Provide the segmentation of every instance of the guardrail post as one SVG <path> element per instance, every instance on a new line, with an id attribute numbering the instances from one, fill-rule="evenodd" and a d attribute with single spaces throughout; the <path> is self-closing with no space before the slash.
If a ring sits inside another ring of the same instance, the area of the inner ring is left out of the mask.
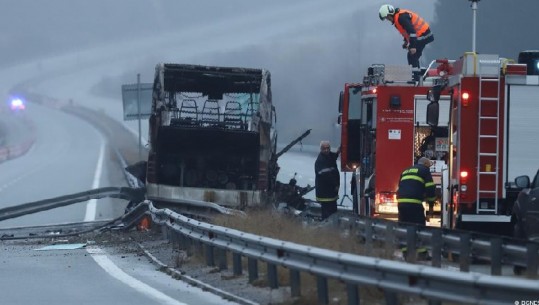
<path id="1" fill-rule="evenodd" d="M 538 270 L 538 262 L 539 256 L 538 258 L 539 245 L 538 245 L 534 243 L 530 243 L 528 244 L 527 245 L 527 264 L 526 271 L 525 273 L 527 277 L 533 277 L 537 276 Z"/>
<path id="2" fill-rule="evenodd" d="M 500 238 L 494 238 L 490 241 L 491 245 L 490 249 L 491 263 L 491 275 L 501 275 L 502 271 L 502 239 Z"/>
<path id="3" fill-rule="evenodd" d="M 398 305 L 399 303 L 397 293 L 396 293 L 392 291 L 385 290 L 384 292 L 385 300 L 386 301 L 385 304 L 388 305 Z"/>
<path id="4" fill-rule="evenodd" d="M 321 305 L 325 305 L 329 304 L 328 287 L 328 283 L 327 278 L 321 276 L 317 276 L 317 288 L 318 304 Z"/>
<path id="5" fill-rule="evenodd" d="M 470 247 L 471 245 L 470 240 L 471 242 L 471 238 L 470 234 L 465 233 L 460 236 L 460 248 L 459 255 L 460 271 L 465 272 L 469 272 L 470 264 L 470 255 L 471 251 Z"/>
<path id="6" fill-rule="evenodd" d="M 432 247 L 432 266 L 435 267 L 441 267 L 441 253 L 443 243 L 442 232 L 441 230 L 433 230 L 432 233 L 431 241 Z"/>
<path id="7" fill-rule="evenodd" d="M 188 247 L 188 249 L 193 249 L 191 248 L 195 247 L 195 240 L 186 235 L 183 236 L 185 237 Z"/>
<path id="8" fill-rule="evenodd" d="M 348 305 L 359 305 L 360 303 L 360 301 L 358 289 L 357 285 L 348 283 L 346 286 L 347 286 L 347 293 Z"/>
<path id="9" fill-rule="evenodd" d="M 188 250 L 189 246 L 188 241 L 189 243 L 189 239 L 184 235 L 179 233 L 176 233 L 177 237 L 178 244 L 178 248 L 181 250 Z"/>
<path id="10" fill-rule="evenodd" d="M 179 232 L 178 234 L 176 231 L 171 231 L 167 233 L 167 238 L 172 244 L 173 248 L 175 248 L 179 247 L 178 236 Z"/>
<path id="11" fill-rule="evenodd" d="M 200 256 L 204 255 L 204 243 L 201 243 L 203 242 L 196 240 L 198 241 L 194 242 L 194 246 L 196 253 L 200 255 Z"/>
<path id="12" fill-rule="evenodd" d="M 207 266 L 215 266 L 214 255 L 213 251 L 214 247 L 211 245 L 207 244 L 205 246 L 205 254 L 206 262 Z"/>
<path id="13" fill-rule="evenodd" d="M 278 284 L 277 271 L 277 267 L 275 264 L 267 263 L 267 274 L 268 284 L 271 289 L 276 289 L 280 286 Z"/>
<path id="14" fill-rule="evenodd" d="M 296 270 L 290 269 L 289 272 L 291 291 L 291 296 L 294 297 L 300 297 L 301 295 L 301 281 L 300 272 Z"/>
<path id="15" fill-rule="evenodd" d="M 407 262 L 412 263 L 416 262 L 417 257 L 417 253 L 416 251 L 417 249 L 416 244 L 417 240 L 416 231 L 416 226 L 410 226 L 407 226 L 407 228 L 406 257 L 405 258 Z"/>
<path id="16" fill-rule="evenodd" d="M 443 303 L 439 300 L 428 300 L 428 305 L 440 305 Z"/>
<path id="17" fill-rule="evenodd" d="M 384 236 L 385 241 L 384 246 L 386 254 L 389 255 L 393 256 L 393 252 L 395 247 L 394 245 L 395 239 L 395 233 L 394 228 L 395 226 L 393 222 L 386 222 L 386 228 Z"/>
<path id="18" fill-rule="evenodd" d="M 219 264 L 219 270 L 226 270 L 228 269 L 227 262 L 227 254 L 225 249 L 217 248 L 217 252 Z"/>
<path id="19" fill-rule="evenodd" d="M 161 234 L 163 239 L 166 240 L 170 239 L 169 238 L 171 229 L 168 226 L 164 225 L 166 226 L 162 226 Z"/>
<path id="20" fill-rule="evenodd" d="M 233 253 L 232 255 L 233 267 L 233 273 L 236 277 L 237 276 L 242 274 L 242 272 L 241 255 L 237 253 Z"/>
<path id="21" fill-rule="evenodd" d="M 372 221 L 370 218 L 366 218 L 365 221 L 365 227 L 364 231 L 365 237 L 365 251 L 367 255 L 370 254 L 372 247 L 373 232 L 372 225 Z"/>
<path id="22" fill-rule="evenodd" d="M 180 232 L 177 232 L 173 233 L 173 243 L 177 248 L 181 250 L 185 250 L 185 239 L 184 235 L 179 233 Z"/>
<path id="23" fill-rule="evenodd" d="M 249 279 L 249 283 L 251 283 L 258 279 L 258 264 L 257 260 L 252 258 L 248 258 L 248 269 Z"/>

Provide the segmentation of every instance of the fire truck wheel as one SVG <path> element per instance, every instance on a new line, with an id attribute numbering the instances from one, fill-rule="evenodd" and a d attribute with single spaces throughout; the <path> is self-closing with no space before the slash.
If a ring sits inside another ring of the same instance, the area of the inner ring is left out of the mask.
<path id="1" fill-rule="evenodd" d="M 514 224 L 513 231 L 513 237 L 524 239 L 526 238 L 526 237 L 522 229 L 522 227 L 519 223 L 521 220 L 517 218 L 517 222 Z"/>
<path id="2" fill-rule="evenodd" d="M 515 266 L 517 265 L 513 266 L 513 271 L 514 275 L 515 275 L 519 276 L 524 274 L 526 270 L 526 268 L 521 266 Z"/>

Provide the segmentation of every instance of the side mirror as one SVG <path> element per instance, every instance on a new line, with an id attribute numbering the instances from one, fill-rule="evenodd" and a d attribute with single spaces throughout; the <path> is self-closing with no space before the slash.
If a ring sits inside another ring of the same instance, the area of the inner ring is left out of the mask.
<path id="1" fill-rule="evenodd" d="M 342 124 L 342 114 L 339 114 L 337 120 L 337 124 L 340 125 Z"/>
<path id="2" fill-rule="evenodd" d="M 530 186 L 530 179 L 528 176 L 524 175 L 523 176 L 519 176 L 515 178 L 515 185 L 519 188 L 529 188 Z"/>
<path id="3" fill-rule="evenodd" d="M 427 111 L 426 120 L 428 125 L 432 127 L 436 127 L 438 125 L 439 115 L 439 104 L 440 103 L 431 101 L 427 106 Z"/>

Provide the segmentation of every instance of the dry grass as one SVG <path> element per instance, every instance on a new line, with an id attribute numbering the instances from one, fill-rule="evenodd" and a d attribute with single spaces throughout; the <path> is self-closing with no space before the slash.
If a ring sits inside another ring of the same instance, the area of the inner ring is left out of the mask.
<path id="1" fill-rule="evenodd" d="M 319 226 L 305 225 L 300 219 L 279 213 L 271 209 L 253 209 L 245 212 L 249 215 L 244 218 L 225 216 L 220 216 L 214 219 L 214 224 L 268 237 L 331 250 L 359 255 L 370 255 L 389 258 L 386 248 L 378 247 L 367 249 L 355 236 L 343 233 L 339 228 L 332 226 Z M 282 305 L 317 304 L 317 286 L 316 275 L 301 273 L 302 297 L 293 299 Z M 340 281 L 329 279 L 328 284 L 330 299 L 330 304 L 347 304 L 346 285 Z M 361 287 L 359 291 L 362 301 L 371 304 L 376 304 L 383 300 L 383 294 L 379 289 L 372 287 Z M 278 275 L 279 285 L 284 286 L 290 285 L 289 270 L 278 266 Z M 267 282 L 264 277 L 267 271 L 266 264 L 259 263 L 259 273 L 260 279 L 256 282 L 257 286 L 267 286 Z M 246 259 L 242 266 L 246 269 Z"/>
<path id="2" fill-rule="evenodd" d="M 242 218 L 225 216 L 220 216 L 214 219 L 214 224 L 235 229 L 242 231 L 286 241 L 343 252 L 364 255 L 366 252 L 361 244 L 353 237 L 343 235 L 337 228 L 329 226 L 309 226 L 302 223 L 301 220 L 287 215 L 281 214 L 269 209 L 255 209 L 246 211 L 249 217 Z"/>

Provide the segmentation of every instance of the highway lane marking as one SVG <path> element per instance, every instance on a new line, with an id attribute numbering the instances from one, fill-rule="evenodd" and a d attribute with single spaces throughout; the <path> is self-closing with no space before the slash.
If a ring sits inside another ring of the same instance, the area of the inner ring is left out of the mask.
<path id="1" fill-rule="evenodd" d="M 175 305 L 188 305 L 188 304 L 180 302 L 129 275 L 122 270 L 109 259 L 105 251 L 97 247 L 88 247 L 87 251 L 98 265 L 110 275 L 125 284 L 143 294 L 153 299 L 157 300 L 160 304 Z"/>
<path id="2" fill-rule="evenodd" d="M 102 139 L 100 149 L 99 156 L 92 186 L 92 190 L 98 188 L 101 176 L 103 166 L 105 149 L 105 143 Z M 87 202 L 86 209 L 84 221 L 94 221 L 96 217 L 96 209 L 97 199 L 92 199 Z"/>
<path id="3" fill-rule="evenodd" d="M 175 305 L 188 305 L 188 304 L 180 302 L 172 298 L 152 287 L 144 283 L 129 275 L 122 270 L 110 260 L 105 251 L 97 247 L 87 247 L 87 251 L 98 265 L 110 275 L 125 284 L 143 294 L 158 301 L 160 304 Z M 99 156 L 92 186 L 93 189 L 98 188 L 102 171 L 105 151 L 105 143 L 103 140 L 101 144 Z M 90 199 L 87 204 L 84 221 L 91 221 L 95 220 L 96 214 L 96 199 Z"/>

